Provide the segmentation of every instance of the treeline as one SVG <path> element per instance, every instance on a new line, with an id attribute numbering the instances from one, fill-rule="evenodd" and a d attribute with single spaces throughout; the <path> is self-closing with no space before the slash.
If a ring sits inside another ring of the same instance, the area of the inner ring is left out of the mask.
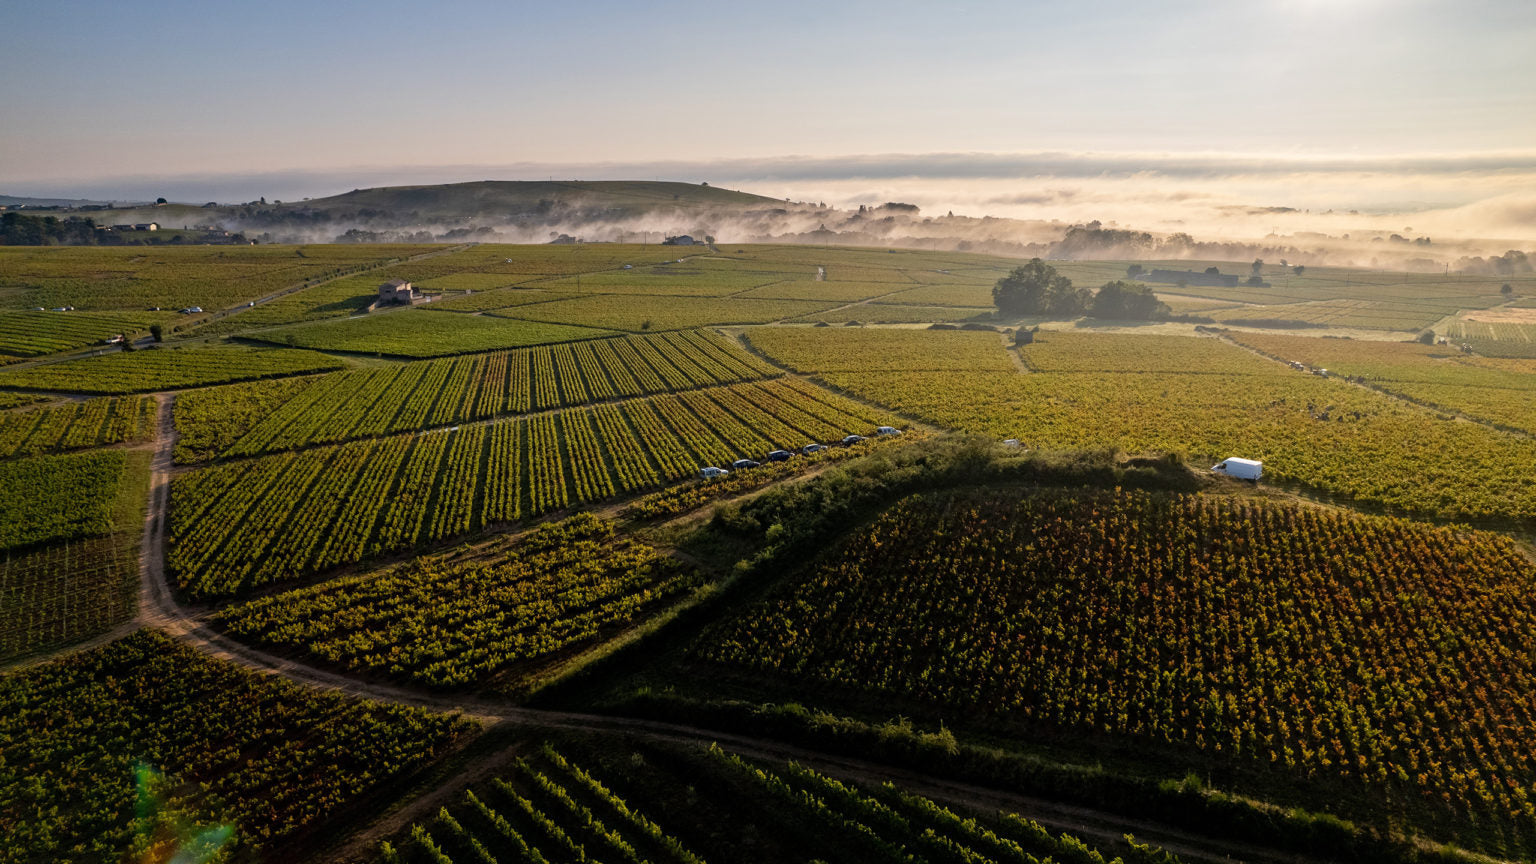
<path id="1" fill-rule="evenodd" d="M 1513 276 L 1536 272 L 1536 266 L 1525 251 L 1510 250 L 1502 255 L 1490 256 L 1486 259 L 1482 257 L 1465 257 L 1458 259 L 1453 266 L 1456 272 L 1473 275 Z"/>
<path id="2" fill-rule="evenodd" d="M 0 213 L 0 245 L 25 246 L 60 245 L 98 245 L 98 231 L 93 219 L 75 219 L 61 220 L 54 216 L 30 216 L 15 212 Z"/>
<path id="3" fill-rule="evenodd" d="M 1075 287 L 1071 280 L 1037 257 L 998 280 L 993 290 L 993 300 L 1001 314 L 1016 316 L 1046 316 L 1054 318 L 1074 318 L 1085 315 L 1099 319 L 1151 321 L 1174 320 L 1171 308 L 1145 285 L 1119 280 L 1110 281 L 1097 290 Z M 1200 323 L 1210 323 L 1208 319 L 1200 318 Z M 1176 320 L 1195 320 L 1181 317 Z"/>

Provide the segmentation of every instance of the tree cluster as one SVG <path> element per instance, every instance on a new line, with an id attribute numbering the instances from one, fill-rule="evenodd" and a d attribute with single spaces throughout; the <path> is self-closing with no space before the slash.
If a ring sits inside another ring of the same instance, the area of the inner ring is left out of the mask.
<path id="1" fill-rule="evenodd" d="M 1088 310 L 1092 317 L 1103 319 L 1122 320 L 1164 320 L 1171 314 L 1171 308 L 1161 300 L 1145 285 L 1117 280 L 1103 285 L 1095 294 Z"/>
<path id="2" fill-rule="evenodd" d="M 1146 286 L 1119 280 L 1109 282 L 1096 291 L 1075 287 L 1072 281 L 1036 257 L 998 281 L 993 290 L 994 303 L 1002 314 L 1071 318 L 1086 314 L 1096 318 L 1124 320 L 1164 320 L 1171 314 L 1171 309 Z"/>
<path id="3" fill-rule="evenodd" d="M 1016 268 L 997 282 L 993 289 L 993 299 L 1000 312 L 1012 315 L 1045 315 L 1053 317 L 1075 317 L 1084 313 L 1091 298 L 1088 291 L 1074 287 L 1072 281 L 1038 258 L 1034 258 L 1024 265 Z"/>
<path id="4" fill-rule="evenodd" d="M 32 216 L 15 212 L 0 213 L 0 245 L 27 246 L 58 245 L 93 245 L 98 242 L 95 222 L 90 219 L 77 219 L 61 220 L 53 216 Z"/>

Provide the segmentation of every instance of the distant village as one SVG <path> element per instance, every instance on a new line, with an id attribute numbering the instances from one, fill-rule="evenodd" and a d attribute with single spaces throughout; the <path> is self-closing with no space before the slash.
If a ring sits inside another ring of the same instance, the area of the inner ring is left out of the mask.
<path id="1" fill-rule="evenodd" d="M 156 221 L 106 225 L 97 224 L 94 218 L 75 215 L 81 211 L 111 209 L 106 205 L 88 205 L 80 207 L 0 205 L 0 245 L 250 245 L 257 242 L 238 232 L 230 232 L 217 225 L 199 225 L 169 228 Z M 70 214 L 61 218 L 57 212 Z"/>

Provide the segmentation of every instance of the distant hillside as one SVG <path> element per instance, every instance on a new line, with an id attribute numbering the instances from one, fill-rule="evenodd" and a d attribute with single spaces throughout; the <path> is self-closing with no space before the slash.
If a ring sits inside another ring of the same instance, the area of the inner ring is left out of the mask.
<path id="1" fill-rule="evenodd" d="M 711 225 L 764 212 L 784 213 L 805 208 L 764 196 L 690 183 L 655 181 L 572 181 L 482 181 L 437 185 L 368 188 L 300 202 L 259 201 L 240 204 L 183 204 L 115 209 L 97 214 L 98 223 L 158 221 L 165 227 L 216 227 L 260 237 L 266 242 L 418 242 L 467 240 L 545 242 L 561 235 L 608 240 L 671 233 L 711 234 Z"/>
<path id="2" fill-rule="evenodd" d="M 782 201 L 754 194 L 689 183 L 658 181 L 482 181 L 441 185 L 385 187 L 358 190 L 334 196 L 280 206 L 282 211 L 311 211 L 341 213 L 368 211 L 416 214 L 419 219 L 451 219 L 528 214 L 545 214 L 561 209 L 594 210 L 628 218 L 677 208 L 755 208 L 784 206 Z"/>
<path id="3" fill-rule="evenodd" d="M 0 194 L 0 206 L 22 208 L 62 207 L 69 208 L 108 206 L 127 202 L 112 202 L 99 200 L 85 199 L 42 198 L 6 195 Z"/>

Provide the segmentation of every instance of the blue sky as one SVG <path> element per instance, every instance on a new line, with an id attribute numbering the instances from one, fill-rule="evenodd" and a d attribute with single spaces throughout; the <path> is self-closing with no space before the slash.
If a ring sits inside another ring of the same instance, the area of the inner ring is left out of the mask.
<path id="1" fill-rule="evenodd" d="M 384 176 L 396 171 L 475 180 L 506 165 L 512 173 L 607 166 L 618 174 L 674 162 L 706 176 L 714 162 L 882 155 L 1055 153 L 1291 159 L 1530 152 L 1536 148 L 1536 4 L 1526 0 L 1208 0 L 954 3 L 711 3 L 269 2 L 258 4 L 7 1 L 1 9 L 0 192 L 127 183 L 127 178 L 300 177 L 322 195 L 326 173 Z"/>

